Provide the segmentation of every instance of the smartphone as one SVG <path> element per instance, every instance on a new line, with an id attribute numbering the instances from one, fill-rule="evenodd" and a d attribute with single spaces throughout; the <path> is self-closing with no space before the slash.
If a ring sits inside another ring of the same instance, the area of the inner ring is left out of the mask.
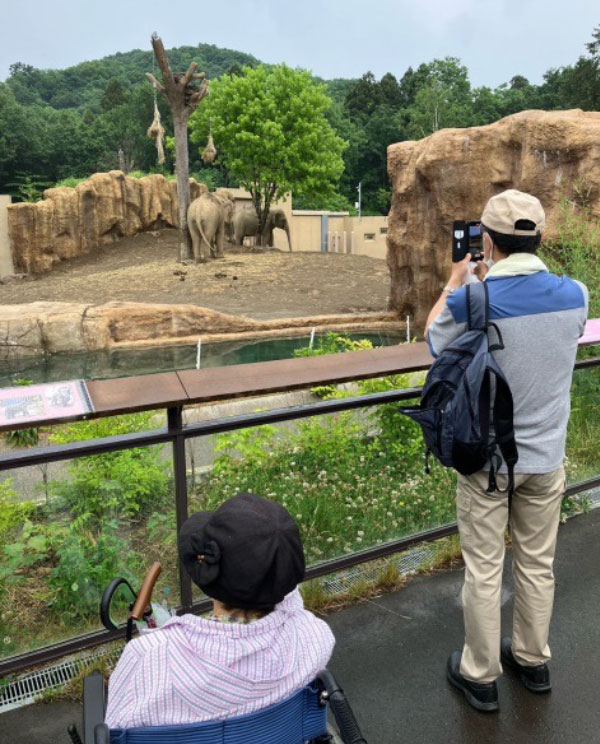
<path id="1" fill-rule="evenodd" d="M 457 220 L 453 222 L 452 241 L 452 262 L 456 263 L 461 261 L 466 257 L 467 253 L 471 253 L 473 261 L 483 260 L 481 230 L 479 221 L 465 221 Z"/>

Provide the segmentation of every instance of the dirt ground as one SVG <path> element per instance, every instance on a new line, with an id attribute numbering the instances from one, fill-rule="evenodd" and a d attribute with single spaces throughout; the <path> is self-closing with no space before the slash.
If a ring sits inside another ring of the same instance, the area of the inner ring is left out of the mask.
<path id="1" fill-rule="evenodd" d="M 225 312 L 248 315 L 257 319 L 323 314 L 381 311 L 386 309 L 389 290 L 389 273 L 385 261 L 362 256 L 300 252 L 291 253 L 268 250 L 229 247 L 223 259 L 212 260 L 202 265 L 182 265 L 177 263 L 177 232 L 171 228 L 151 233 L 140 234 L 101 249 L 94 253 L 67 261 L 45 274 L 20 280 L 14 280 L 0 286 L 0 304 L 15 304 L 42 301 L 80 302 L 98 304 L 116 300 L 153 303 L 194 304 Z"/>

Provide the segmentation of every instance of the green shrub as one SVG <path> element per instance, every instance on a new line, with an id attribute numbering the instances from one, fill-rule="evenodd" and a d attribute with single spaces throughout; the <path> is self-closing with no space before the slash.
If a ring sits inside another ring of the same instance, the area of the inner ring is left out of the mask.
<path id="1" fill-rule="evenodd" d="M 575 185 L 574 192 L 570 198 L 565 197 L 560 202 L 556 218 L 556 235 L 553 239 L 545 241 L 540 252 L 541 256 L 551 271 L 560 275 L 565 274 L 586 284 L 590 294 L 589 317 L 594 318 L 600 317 L 600 221 L 592 215 L 584 187 L 580 183 Z"/>
<path id="2" fill-rule="evenodd" d="M 160 459 L 161 447 L 146 447 L 114 452 L 73 460 L 69 464 L 69 479 L 50 483 L 50 490 L 74 515 L 85 519 L 100 520 L 108 516 L 129 518 L 144 515 L 165 501 L 169 486 L 168 464 Z M 56 429 L 50 437 L 51 443 L 61 444 L 135 432 L 151 428 L 149 412 L 81 422 Z"/>
<path id="3" fill-rule="evenodd" d="M 6 535 L 22 523 L 24 519 L 28 518 L 32 513 L 34 509 L 34 505 L 29 501 L 21 501 L 18 494 L 11 487 L 12 481 L 8 479 L 0 482 L 0 544 L 6 540 Z"/>
<path id="4" fill-rule="evenodd" d="M 128 539 L 120 530 L 117 520 L 107 520 L 97 532 L 82 531 L 75 525 L 55 522 L 47 524 L 26 520 L 18 537 L 2 548 L 3 558 L 0 570 L 0 580 L 7 584 L 21 583 L 26 579 L 41 579 L 38 596 L 43 597 L 50 610 L 60 614 L 61 618 L 82 619 L 98 613 L 99 600 L 103 590 L 114 577 L 120 575 L 133 579 L 132 568 L 140 559 L 131 548 Z"/>
<path id="5" fill-rule="evenodd" d="M 89 177 L 78 178 L 76 177 L 68 177 L 58 181 L 55 185 L 55 187 L 66 187 L 75 188 L 79 184 L 89 179 Z"/>

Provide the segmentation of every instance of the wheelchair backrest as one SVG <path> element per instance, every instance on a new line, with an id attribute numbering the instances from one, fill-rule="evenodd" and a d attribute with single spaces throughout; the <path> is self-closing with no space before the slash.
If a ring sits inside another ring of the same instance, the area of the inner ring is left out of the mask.
<path id="1" fill-rule="evenodd" d="M 156 726 L 128 729 L 114 729 L 110 731 L 110 744 L 304 744 L 327 733 L 327 707 L 321 703 L 319 689 L 310 684 L 285 700 L 253 713 L 219 722 L 211 722 L 165 726 Z"/>

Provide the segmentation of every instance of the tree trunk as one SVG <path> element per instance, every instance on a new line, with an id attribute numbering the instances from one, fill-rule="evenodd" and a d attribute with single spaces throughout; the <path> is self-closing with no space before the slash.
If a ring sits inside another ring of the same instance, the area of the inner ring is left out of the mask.
<path id="1" fill-rule="evenodd" d="M 187 120 L 186 111 L 173 111 L 173 117 L 176 151 L 176 161 L 175 165 L 177 181 L 178 209 L 179 217 L 179 261 L 184 262 L 192 259 L 191 237 L 187 225 L 187 213 L 190 202 L 189 163 Z"/>
<path id="2" fill-rule="evenodd" d="M 208 86 L 204 73 L 196 73 L 197 63 L 192 61 L 184 74 L 173 74 L 161 39 L 154 33 L 151 38 L 154 54 L 163 78 L 162 84 L 150 73 L 145 74 L 153 86 L 167 101 L 173 118 L 175 141 L 179 228 L 179 258 L 180 262 L 192 259 L 191 237 L 187 225 L 187 212 L 190 201 L 189 164 L 187 122 L 190 115 L 197 107 L 199 103 L 208 93 Z"/>

